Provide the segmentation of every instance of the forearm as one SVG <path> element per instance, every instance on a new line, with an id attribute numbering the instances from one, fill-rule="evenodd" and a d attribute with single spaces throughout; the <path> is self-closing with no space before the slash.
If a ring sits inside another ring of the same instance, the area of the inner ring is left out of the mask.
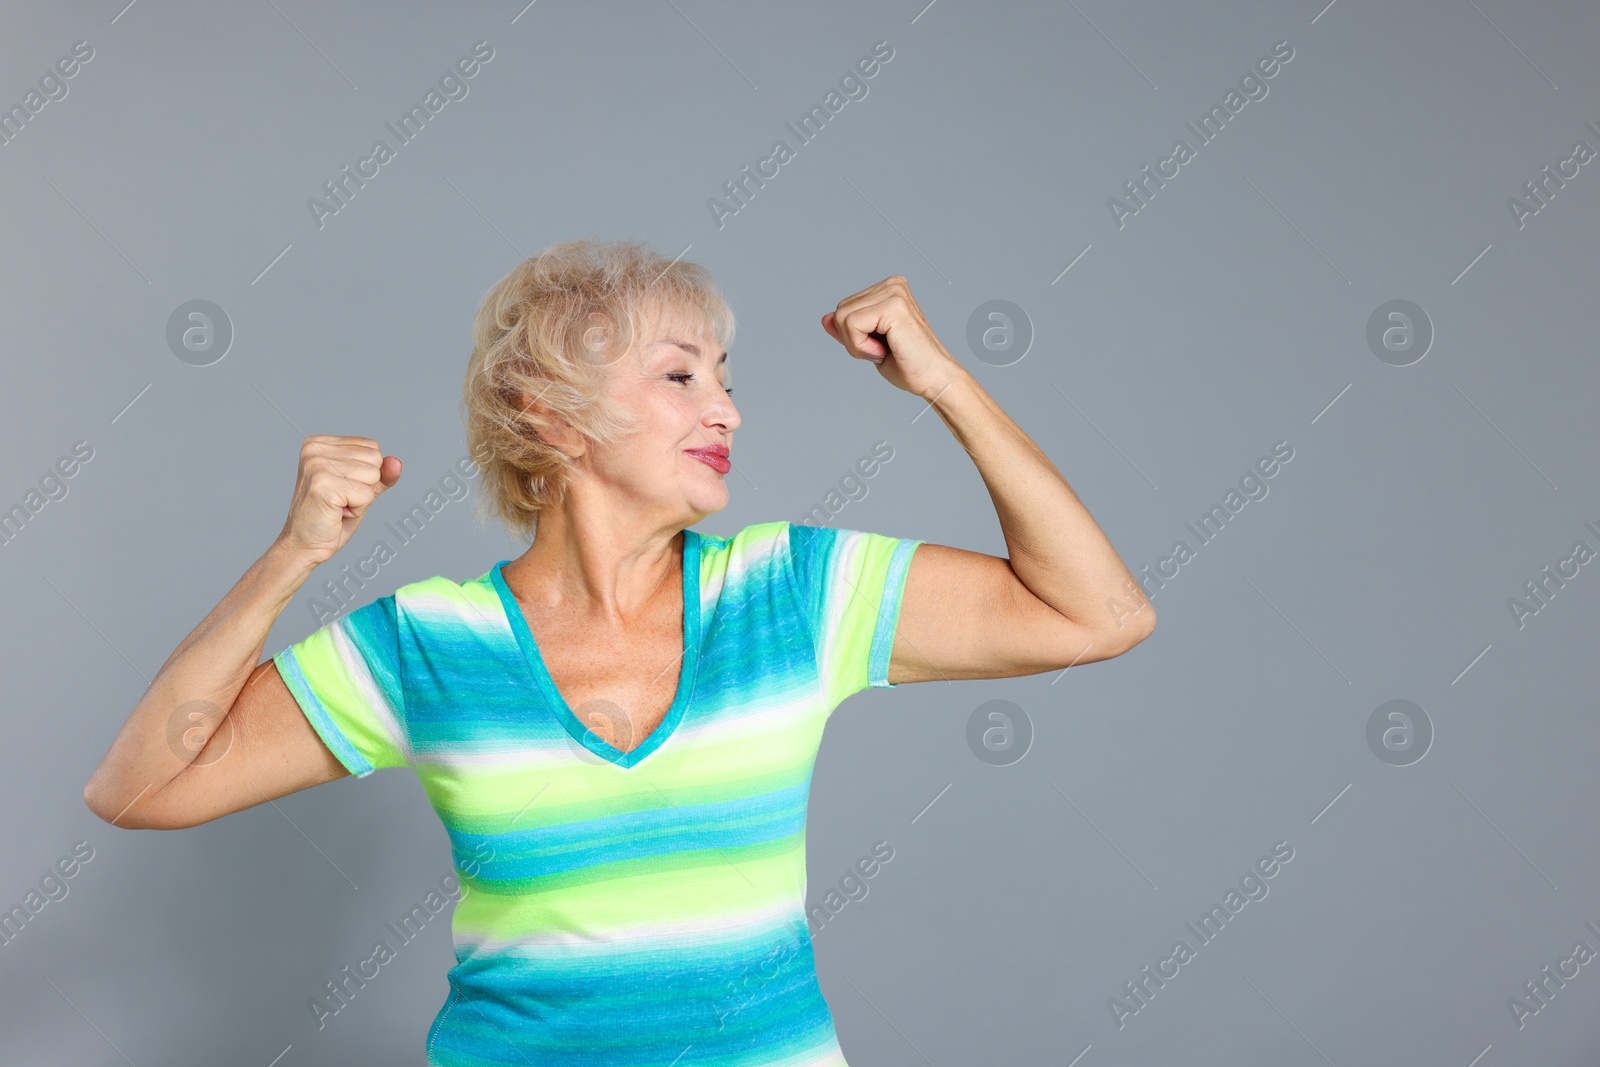
<path id="1" fill-rule="evenodd" d="M 1154 613 L 1141 588 L 1085 506 L 1052 462 L 965 368 L 953 363 L 949 380 L 925 397 L 973 460 L 991 496 L 1009 552 L 1011 569 L 1031 592 L 1062 615 L 1086 627 L 1123 634 L 1145 632 L 1154 624 Z"/>
<path id="2" fill-rule="evenodd" d="M 107 754 L 87 784 L 84 796 L 92 809 L 111 819 L 142 798 L 153 795 L 189 766 L 223 722 L 261 656 L 270 629 L 295 592 L 311 574 L 316 564 L 274 542 L 202 621 L 182 641 L 164 663 L 119 732 Z"/>

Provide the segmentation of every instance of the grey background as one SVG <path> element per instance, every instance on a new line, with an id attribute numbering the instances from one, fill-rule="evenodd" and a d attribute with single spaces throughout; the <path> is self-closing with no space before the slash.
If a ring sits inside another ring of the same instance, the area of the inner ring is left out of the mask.
<path id="1" fill-rule="evenodd" d="M 336 563 L 354 559 L 466 452 L 457 404 L 478 299 L 518 258 L 572 237 L 637 238 L 710 267 L 741 320 L 732 361 L 742 415 L 730 507 L 699 526 L 712 534 L 800 515 L 881 439 L 895 455 L 833 524 L 1006 554 L 982 480 L 937 416 L 846 355 L 817 322 L 841 297 L 902 272 L 943 340 L 1053 459 L 1134 571 L 1153 564 L 1279 440 L 1295 456 L 1155 597 L 1159 631 L 1128 656 L 1059 674 L 866 691 L 833 717 L 816 766 L 808 840 L 812 903 L 880 839 L 896 855 L 816 936 L 819 973 L 852 1064 L 1589 1064 L 1600 1049 L 1600 965 L 1590 963 L 1519 1029 L 1507 1002 L 1600 925 L 1593 656 L 1600 578 L 1588 565 L 1520 629 L 1506 602 L 1600 524 L 1593 409 L 1599 164 L 1589 164 L 1520 228 L 1506 204 L 1581 139 L 1600 150 L 1599 8 L 1575 3 L 1110 3 L 719 5 L 703 3 L 213 4 L 116 1 L 9 6 L 0 40 L 0 103 L 13 104 L 79 39 L 95 56 L 0 154 L 5 389 L 0 397 L 0 501 L 9 509 L 80 439 L 95 455 L 0 553 L 7 743 L 0 755 L 0 904 L 9 909 L 80 839 L 95 856 L 0 954 L 0 1061 L 22 1064 L 417 1064 L 453 959 L 444 915 L 319 1033 L 306 1001 L 449 871 L 448 841 L 410 770 L 344 780 L 182 832 L 119 831 L 87 812 L 80 791 L 151 675 L 280 530 L 304 434 L 368 434 L 407 466 Z M 305 205 L 480 39 L 495 58 L 320 231 Z M 459 501 L 448 505 L 361 598 L 438 573 L 466 580 L 522 550 Z M 706 206 L 882 39 L 895 55 L 823 132 L 720 229 Z M 1267 87 L 1120 229 L 1106 205 L 1281 40 L 1295 51 Z M 1108 1006 L 1279 841 L 1295 858 L 1123 1027 Z M 204 368 L 181 362 L 165 343 L 168 316 L 193 298 L 216 302 L 236 333 L 227 356 Z M 1425 359 L 1396 368 L 1367 347 L 1368 316 L 1392 298 L 1419 304 L 1436 332 Z M 965 346 L 968 316 L 992 298 L 1019 304 L 1035 332 L 1028 355 L 1002 368 Z M 1393 698 L 1419 704 L 1435 734 L 1421 762 L 1391 766 L 1367 746 L 1367 720 Z M 968 717 L 995 698 L 1020 706 L 1035 734 L 1024 759 L 992 767 L 967 747 Z M 267 655 L 315 628 L 306 586 L 271 631 Z"/>

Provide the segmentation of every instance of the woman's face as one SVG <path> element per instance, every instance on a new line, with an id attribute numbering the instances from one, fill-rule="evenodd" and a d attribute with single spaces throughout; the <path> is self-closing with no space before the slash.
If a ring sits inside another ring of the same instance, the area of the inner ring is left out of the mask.
<path id="1" fill-rule="evenodd" d="M 638 430 L 612 447 L 597 450 L 588 457 L 587 470 L 596 481 L 636 502 L 642 511 L 691 525 L 728 504 L 727 478 L 733 433 L 741 421 L 730 395 L 731 381 L 727 357 L 703 320 L 692 317 L 695 327 L 663 327 L 651 316 L 637 344 L 611 367 L 606 391 L 638 420 Z"/>

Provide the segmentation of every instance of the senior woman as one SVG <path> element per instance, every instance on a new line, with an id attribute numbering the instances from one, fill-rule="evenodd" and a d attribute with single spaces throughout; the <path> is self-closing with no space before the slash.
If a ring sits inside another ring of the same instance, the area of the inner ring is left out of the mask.
<path id="1" fill-rule="evenodd" d="M 845 1063 L 816 974 L 804 909 L 804 838 L 809 782 L 824 725 L 841 700 L 867 687 L 1034 674 L 1121 655 L 1153 631 L 1154 609 L 1088 512 L 1050 461 L 939 342 L 899 275 L 842 299 L 821 325 L 850 355 L 933 406 L 975 462 L 995 505 L 1010 558 L 866 532 L 765 521 L 724 537 L 690 529 L 728 504 L 733 437 L 741 422 L 727 383 L 734 319 L 704 267 L 663 258 L 636 242 L 557 243 L 516 267 L 490 291 L 477 315 L 463 400 L 470 448 L 483 473 L 479 501 L 530 546 L 470 581 L 438 576 L 399 587 L 258 663 L 270 628 L 296 591 L 348 542 L 374 500 L 400 477 L 402 463 L 367 437 L 314 435 L 304 442 L 288 518 L 274 542 L 164 664 L 84 790 L 90 809 L 118 827 L 185 828 L 344 776 L 410 765 L 448 832 L 459 880 L 448 995 L 425 1037 L 430 1065 L 841 1065 Z M 350 974 L 309 1007 L 319 1019 L 356 991 Z"/>

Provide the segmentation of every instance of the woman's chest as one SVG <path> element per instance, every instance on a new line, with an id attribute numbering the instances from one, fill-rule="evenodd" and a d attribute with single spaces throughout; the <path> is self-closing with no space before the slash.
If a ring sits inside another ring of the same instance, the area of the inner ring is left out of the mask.
<path id="1" fill-rule="evenodd" d="M 554 620 L 542 620 L 537 625 L 544 665 L 562 702 L 584 729 L 619 752 L 630 753 L 663 725 L 679 694 L 684 666 L 684 649 L 680 627 L 664 624 L 628 632 L 599 632 L 581 625 L 564 625 Z"/>
<path id="2" fill-rule="evenodd" d="M 528 773 L 558 776 L 575 764 L 631 774 L 662 763 L 677 776 L 702 762 L 741 761 L 754 770 L 813 752 L 824 720 L 815 651 L 796 610 L 768 599 L 709 597 L 700 624 L 685 637 L 681 622 L 663 617 L 655 625 L 621 634 L 534 616 L 526 636 L 479 614 L 470 628 L 401 627 L 406 727 L 421 773 L 452 776 L 465 789 L 478 777 Z"/>

